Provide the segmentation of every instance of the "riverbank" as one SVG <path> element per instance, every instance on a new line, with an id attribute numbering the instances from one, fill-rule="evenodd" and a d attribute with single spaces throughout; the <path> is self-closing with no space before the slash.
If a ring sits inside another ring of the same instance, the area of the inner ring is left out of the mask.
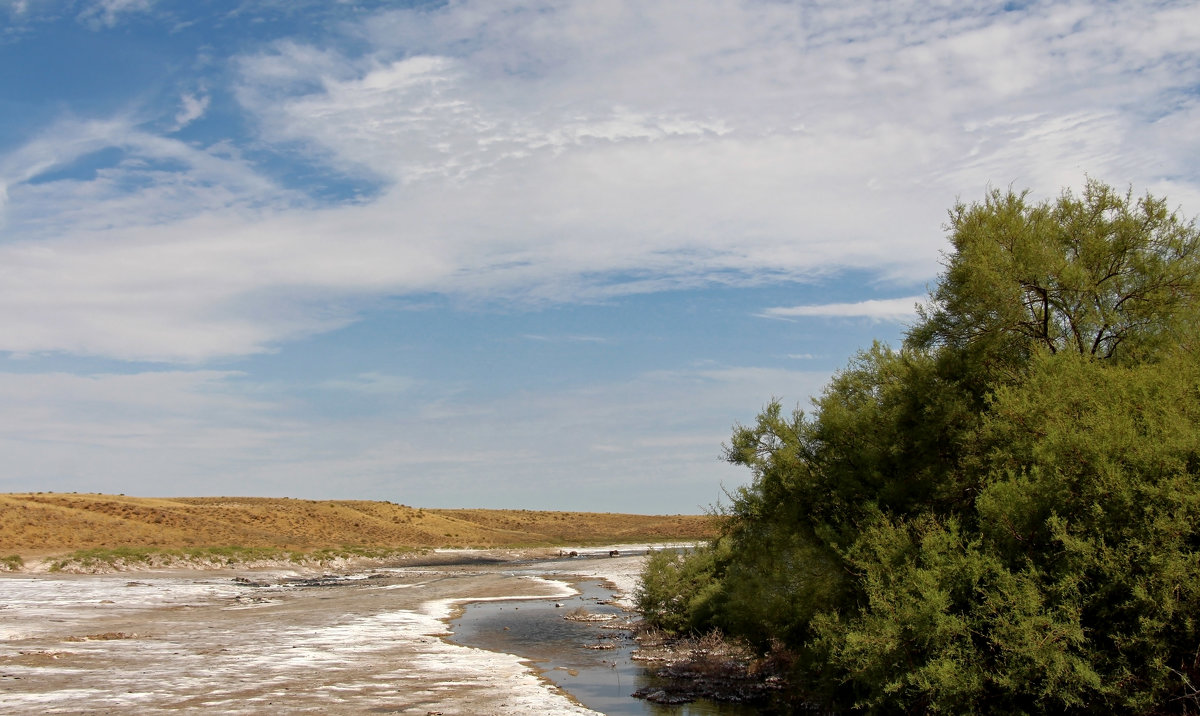
<path id="1" fill-rule="evenodd" d="M 517 657 L 452 644 L 443 639 L 455 609 L 468 601 L 522 598 L 564 598 L 574 593 L 563 578 L 574 576 L 605 579 L 628 595 L 644 560 L 641 556 L 607 557 L 608 549 L 578 550 L 575 558 L 545 554 L 477 552 L 454 551 L 424 555 L 427 563 L 374 567 L 323 575 L 307 569 L 158 570 L 91 575 L 31 574 L 0 576 L 0 690 L 7 714 L 155 712 L 197 710 L 218 713 L 339 713 L 478 714 L 590 714 Z"/>
<path id="2" fill-rule="evenodd" d="M 638 647 L 632 658 L 641 664 L 657 677 L 656 683 L 639 689 L 631 695 L 661 705 L 677 705 L 704 699 L 722 703 L 752 705 L 757 713 L 788 713 L 792 711 L 786 701 L 787 679 L 792 667 L 792 656 L 780 647 L 765 655 L 759 654 L 746 643 L 726 638 L 718 630 L 702 636 L 670 636 L 656 629 L 641 625 L 635 636 Z"/>

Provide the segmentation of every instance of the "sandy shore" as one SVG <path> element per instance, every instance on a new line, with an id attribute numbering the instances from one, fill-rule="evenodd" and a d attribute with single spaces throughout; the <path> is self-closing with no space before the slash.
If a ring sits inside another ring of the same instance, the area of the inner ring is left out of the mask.
<path id="1" fill-rule="evenodd" d="M 445 642 L 446 623 L 456 606 L 466 601 L 517 597 L 552 598 L 571 595 L 570 577 L 599 577 L 630 593 L 644 557 L 587 558 L 603 551 L 593 549 L 572 560 L 500 562 L 494 553 L 479 557 L 465 552 L 443 555 L 458 564 L 374 568 L 343 573 L 336 579 L 302 581 L 315 575 L 285 570 L 165 571 L 95 575 L 24 574 L 0 577 L 0 709 L 11 714 L 101 714 L 200 711 L 209 713 L 590 714 L 516 657 Z"/>

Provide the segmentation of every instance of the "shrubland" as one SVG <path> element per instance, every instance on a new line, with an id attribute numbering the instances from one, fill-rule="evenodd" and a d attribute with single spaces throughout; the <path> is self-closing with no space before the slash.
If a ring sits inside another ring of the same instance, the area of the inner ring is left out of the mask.
<path id="1" fill-rule="evenodd" d="M 659 553 L 648 562 L 638 600 L 648 620 L 669 631 L 701 633 L 716 628 L 765 650 L 782 647 L 789 652 L 795 701 L 828 709 L 878 712 L 1023 713 L 1189 713 L 1200 711 L 1200 306 L 1200 231 L 1160 200 L 1089 181 L 1079 196 L 1067 190 L 1054 201 L 1033 202 L 1027 193 L 993 190 L 981 202 L 954 206 L 947 229 L 951 243 L 939 281 L 898 349 L 877 344 L 857 354 L 816 399 L 810 415 L 770 403 L 751 425 L 735 427 L 725 458 L 749 469 L 753 480 L 730 494 L 717 539 L 685 555 Z"/>

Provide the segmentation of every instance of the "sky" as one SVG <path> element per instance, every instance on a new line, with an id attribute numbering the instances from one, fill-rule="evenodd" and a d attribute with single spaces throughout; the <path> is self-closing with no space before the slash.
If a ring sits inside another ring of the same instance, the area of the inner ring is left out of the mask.
<path id="1" fill-rule="evenodd" d="M 1023 2 L 688 0 L 455 0 L 450 2 L 139 0 L 0 0 L 0 491 L 102 492 L 149 496 L 238 495 L 387 500 L 422 506 L 696 513 L 717 505 L 752 475 L 721 460 L 723 442 L 773 399 L 804 409 L 837 370 L 875 339 L 897 346 L 939 273 L 949 208 L 1008 186 L 1046 199 L 1092 178 L 1164 197 L 1188 218 L 1200 212 L 1200 9 L 1196 2 Z"/>

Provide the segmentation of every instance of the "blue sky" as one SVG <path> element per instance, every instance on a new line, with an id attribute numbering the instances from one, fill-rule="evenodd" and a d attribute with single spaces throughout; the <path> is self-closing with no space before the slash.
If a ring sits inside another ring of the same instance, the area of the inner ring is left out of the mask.
<path id="1" fill-rule="evenodd" d="M 756 0 L 474 2 L 169 2 L 165 0 L 0 0 L 0 491 L 97 491 L 144 495 L 238 495 L 387 499 L 409 504 L 673 513 L 702 511 L 750 476 L 719 461 L 722 441 L 773 397 L 803 406 L 849 358 L 875 338 L 895 344 L 937 274 L 948 208 L 1009 185 L 1048 198 L 1091 177 L 1168 197 L 1188 217 L 1200 212 L 1200 5 L 1190 2 L 771 2 Z"/>

